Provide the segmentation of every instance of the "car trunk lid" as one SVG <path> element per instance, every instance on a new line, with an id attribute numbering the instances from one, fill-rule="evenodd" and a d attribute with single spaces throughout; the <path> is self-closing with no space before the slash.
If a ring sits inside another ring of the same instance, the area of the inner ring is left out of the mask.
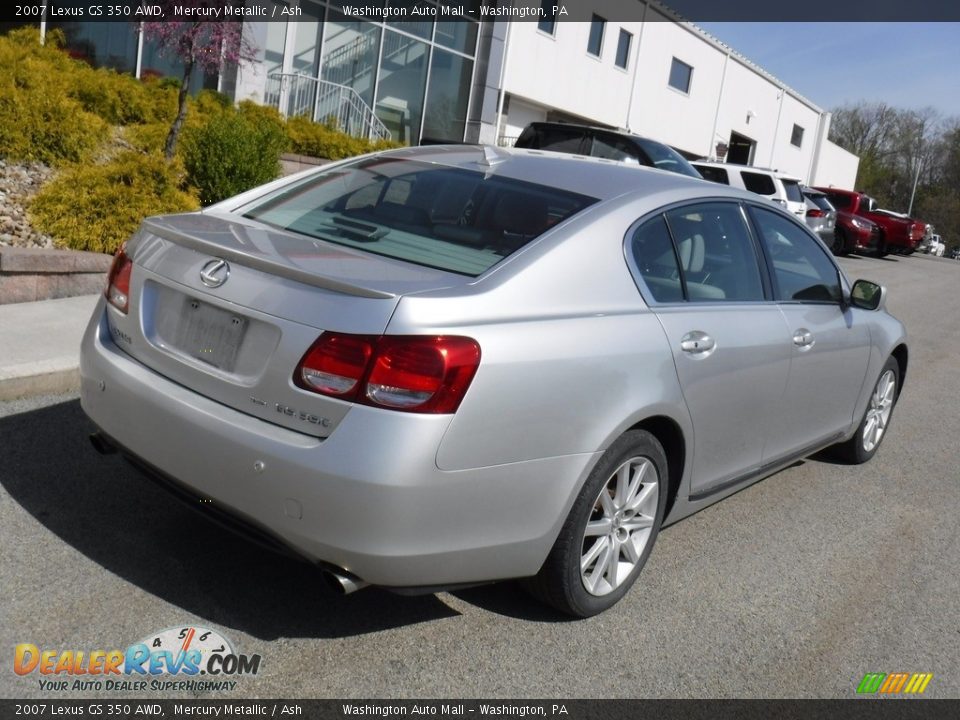
<path id="1" fill-rule="evenodd" d="M 134 264 L 127 315 L 110 306 L 108 312 L 111 334 L 118 347 L 159 374 L 234 409 L 316 437 L 329 436 L 349 409 L 351 404 L 296 388 L 291 379 L 298 362 L 323 330 L 377 335 L 383 333 L 402 294 L 441 289 L 469 279 L 461 276 L 311 239 L 232 215 L 199 213 L 146 219 L 127 249 Z"/>

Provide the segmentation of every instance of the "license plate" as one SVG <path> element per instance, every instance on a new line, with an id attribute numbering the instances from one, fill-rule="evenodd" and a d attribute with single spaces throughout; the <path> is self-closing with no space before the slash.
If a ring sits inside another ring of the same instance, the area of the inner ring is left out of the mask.
<path id="1" fill-rule="evenodd" d="M 173 345 L 186 354 L 212 366 L 228 372 L 233 371 L 239 351 L 247 326 L 247 320 L 243 317 L 188 297 L 184 303 L 173 341 Z"/>

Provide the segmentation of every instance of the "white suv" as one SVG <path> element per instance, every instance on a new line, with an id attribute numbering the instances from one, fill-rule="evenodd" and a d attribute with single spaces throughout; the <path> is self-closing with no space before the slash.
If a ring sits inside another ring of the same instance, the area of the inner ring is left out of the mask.
<path id="1" fill-rule="evenodd" d="M 750 191 L 766 197 L 780 204 L 802 221 L 806 218 L 806 206 L 802 192 L 800 179 L 777 171 L 734 164 L 699 160 L 690 162 L 701 174 L 704 179 Z"/>

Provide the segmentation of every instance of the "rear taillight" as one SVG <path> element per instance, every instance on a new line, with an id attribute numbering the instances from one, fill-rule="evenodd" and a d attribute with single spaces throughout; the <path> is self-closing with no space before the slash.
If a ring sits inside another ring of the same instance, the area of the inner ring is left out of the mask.
<path id="1" fill-rule="evenodd" d="M 824 217 L 826 213 L 822 210 L 818 209 L 808 209 L 806 213 L 806 217 L 815 218 Z"/>
<path id="2" fill-rule="evenodd" d="M 372 339 L 362 336 L 354 336 L 324 333 L 303 358 L 298 369 L 296 380 L 300 387 L 335 397 L 353 398 L 356 394 L 359 382 L 365 374 L 373 351 Z"/>
<path id="3" fill-rule="evenodd" d="M 373 406 L 418 413 L 442 414 L 456 412 L 479 366 L 480 348 L 474 339 L 458 336 L 367 336 L 325 332 L 305 354 L 294 375 L 294 383 L 301 388 L 329 396 Z"/>
<path id="4" fill-rule="evenodd" d="M 129 311 L 130 280 L 133 264 L 125 252 L 126 243 L 117 250 L 108 273 L 105 291 L 105 297 L 110 304 L 125 314 Z"/>

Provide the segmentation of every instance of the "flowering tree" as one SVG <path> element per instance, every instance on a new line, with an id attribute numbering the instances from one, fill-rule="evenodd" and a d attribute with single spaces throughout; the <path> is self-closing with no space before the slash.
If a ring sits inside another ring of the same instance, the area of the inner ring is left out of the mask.
<path id="1" fill-rule="evenodd" d="M 216 17 L 215 13 L 206 11 L 221 7 L 225 4 L 214 0 L 180 0 L 176 5 L 193 9 L 193 21 L 178 21 L 146 22 L 141 25 L 144 38 L 154 41 L 160 54 L 177 59 L 183 64 L 183 76 L 178 98 L 178 112 L 171 126 L 165 143 L 164 152 L 168 160 L 173 157 L 179 135 L 187 113 L 187 100 L 191 76 L 195 67 L 206 73 L 219 73 L 225 66 L 256 59 L 256 48 L 242 32 L 243 24 L 239 18 L 235 20 L 206 20 L 207 17 Z M 172 6 L 168 5 L 164 7 L 166 17 L 174 16 Z"/>

